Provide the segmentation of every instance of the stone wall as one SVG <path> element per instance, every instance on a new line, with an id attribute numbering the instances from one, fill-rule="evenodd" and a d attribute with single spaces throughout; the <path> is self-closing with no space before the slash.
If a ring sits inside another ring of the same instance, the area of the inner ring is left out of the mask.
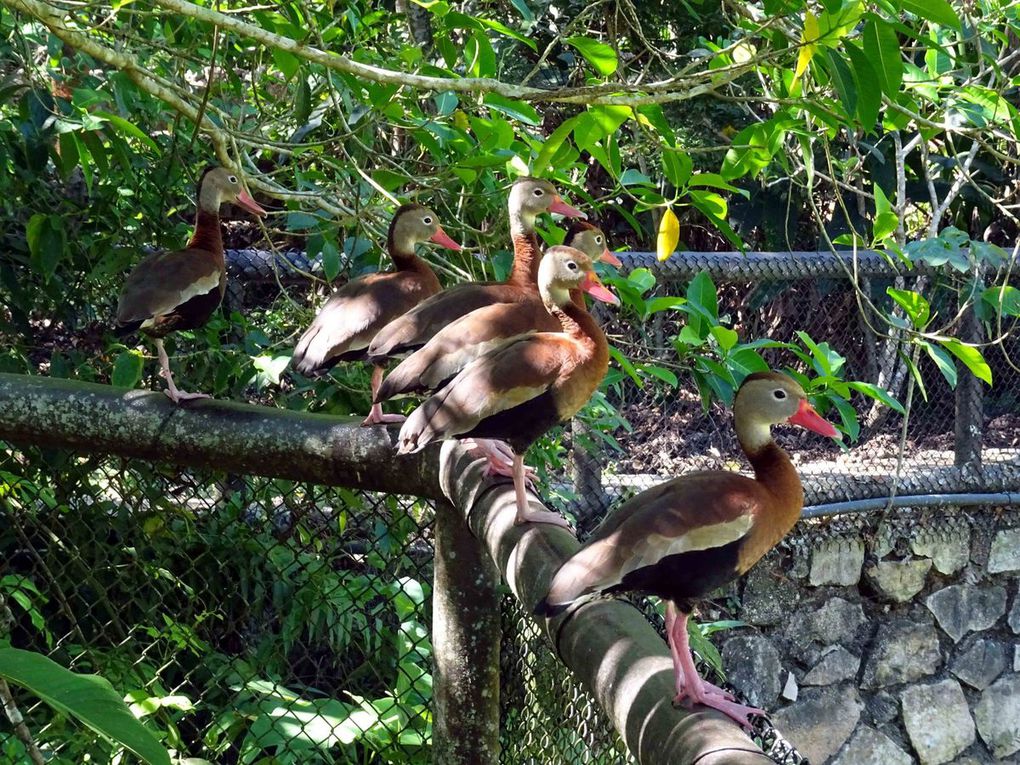
<path id="1" fill-rule="evenodd" d="M 813 527 L 803 523 L 792 540 L 762 561 L 741 583 L 736 615 L 752 627 L 733 629 L 718 640 L 729 679 L 752 703 L 768 709 L 777 728 L 813 765 L 871 765 L 1020 763 L 1020 533 L 1016 510 L 991 510 L 897 511 L 883 522 L 872 518 L 835 521 Z"/>

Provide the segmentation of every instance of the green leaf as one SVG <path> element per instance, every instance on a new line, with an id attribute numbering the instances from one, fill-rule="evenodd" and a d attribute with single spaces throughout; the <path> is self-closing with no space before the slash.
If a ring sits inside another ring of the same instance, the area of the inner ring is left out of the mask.
<path id="1" fill-rule="evenodd" d="M 856 86 L 850 66 L 838 52 L 827 48 L 825 54 L 826 67 L 829 72 L 831 81 L 839 95 L 842 104 L 848 116 L 852 119 L 856 114 L 856 110 L 858 98 Z"/>
<path id="2" fill-rule="evenodd" d="M 992 373 L 980 350 L 974 346 L 965 344 L 955 339 L 941 340 L 942 346 L 964 363 L 974 376 L 983 381 L 988 385 L 992 386 Z"/>
<path id="3" fill-rule="evenodd" d="M 533 106 L 525 102 L 504 97 L 494 93 L 488 93 L 483 100 L 485 105 L 494 110 L 532 126 L 538 126 L 543 121 Z"/>
<path id="4" fill-rule="evenodd" d="M 944 349 L 930 342 L 924 341 L 921 344 L 942 374 L 951 388 L 955 389 L 958 381 L 958 375 L 956 367 L 949 355 Z"/>
<path id="5" fill-rule="evenodd" d="M 658 379 L 667 384 L 671 387 L 676 388 L 679 382 L 676 374 L 669 370 L 659 366 L 653 365 L 642 365 L 642 372 Z"/>
<path id="6" fill-rule="evenodd" d="M 886 292 L 895 302 L 903 308 L 906 314 L 910 319 L 915 328 L 920 329 L 927 325 L 930 317 L 930 304 L 924 297 L 916 292 L 889 287 Z"/>
<path id="7" fill-rule="evenodd" d="M 690 157 L 686 152 L 664 149 L 662 155 L 662 166 L 667 179 L 677 188 L 681 188 L 691 179 L 693 163 Z"/>
<path id="8" fill-rule="evenodd" d="M 144 364 L 143 356 L 138 350 L 132 349 L 120 353 L 115 361 L 111 377 L 111 383 L 114 387 L 129 388 L 134 388 L 140 380 L 142 375 Z"/>
<path id="9" fill-rule="evenodd" d="M 618 66 L 618 58 L 615 50 L 610 46 L 602 42 L 586 37 L 575 36 L 566 38 L 562 41 L 575 48 L 595 69 L 601 76 L 608 76 L 614 73 Z"/>
<path id="10" fill-rule="evenodd" d="M 559 125 L 545 141 L 533 164 L 532 171 L 535 176 L 541 175 L 549 165 L 553 157 L 560 148 L 574 127 L 576 118 L 570 118 Z"/>
<path id="11" fill-rule="evenodd" d="M 851 381 L 846 384 L 851 388 L 871 398 L 879 401 L 900 414 L 905 414 L 904 407 L 887 391 L 879 386 L 870 383 L 858 381 Z"/>
<path id="12" fill-rule="evenodd" d="M 739 337 L 737 331 L 718 325 L 711 328 L 711 333 L 714 337 L 723 351 L 728 351 L 734 347 L 738 341 Z"/>
<path id="13" fill-rule="evenodd" d="M 875 218 L 873 224 L 873 237 L 876 242 L 881 242 L 895 232 L 899 224 L 899 218 L 892 210 L 891 205 L 884 191 L 879 184 L 875 183 L 872 188 L 875 198 Z"/>
<path id="14" fill-rule="evenodd" d="M 66 237 L 62 220 L 59 216 L 36 213 L 31 217 L 26 225 L 26 238 L 30 250 L 32 266 L 43 276 L 44 282 L 49 282 L 52 278 L 58 265 L 65 255 Z"/>
<path id="15" fill-rule="evenodd" d="M 301 60 L 297 57 L 289 52 L 274 47 L 271 52 L 273 60 L 277 67 L 284 75 L 287 80 L 291 79 L 301 66 Z"/>
<path id="16" fill-rule="evenodd" d="M 900 45 L 894 28 L 882 19 L 873 16 L 866 24 L 863 34 L 864 51 L 878 75 L 882 90 L 889 98 L 894 98 L 898 92 L 903 76 L 903 68 Z"/>
<path id="17" fill-rule="evenodd" d="M 962 29 L 961 20 L 951 4 L 945 0 L 901 0 L 901 8 L 917 16 L 941 25 Z"/>
<path id="18" fill-rule="evenodd" d="M 881 107 L 881 100 L 882 88 L 877 73 L 864 52 L 854 44 L 846 44 L 844 49 L 850 59 L 857 92 L 857 116 L 865 132 L 871 132 L 875 127 Z"/>
<path id="19" fill-rule="evenodd" d="M 57 711 L 74 717 L 102 736 L 127 749 L 150 765 L 171 765 L 170 757 L 152 733 L 132 715 L 122 698 L 107 680 L 97 675 L 72 673 L 41 654 L 13 648 L 0 648 L 0 676 L 37 696 Z"/>
<path id="20" fill-rule="evenodd" d="M 1016 317 L 1020 316 L 1020 291 L 1011 285 L 989 287 L 981 294 L 981 300 L 993 308 L 993 310 L 1004 315 Z"/>
<path id="21" fill-rule="evenodd" d="M 688 310 L 689 318 L 688 324 L 699 337 L 706 337 L 709 331 L 709 325 L 718 324 L 718 304 L 716 287 L 707 273 L 701 271 L 689 284 L 686 292 L 687 304 L 684 309 L 694 308 L 694 311 Z"/>
<path id="22" fill-rule="evenodd" d="M 120 132 L 142 142 L 151 149 L 155 151 L 159 150 L 158 144 L 147 134 L 131 122 L 115 114 L 102 111 L 95 111 L 94 116 L 103 118 Z"/>

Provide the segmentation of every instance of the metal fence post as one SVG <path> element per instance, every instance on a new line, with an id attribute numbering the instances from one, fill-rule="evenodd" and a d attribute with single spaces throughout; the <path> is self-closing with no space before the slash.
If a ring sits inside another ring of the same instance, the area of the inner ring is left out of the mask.
<path id="1" fill-rule="evenodd" d="M 433 761 L 437 765 L 495 765 L 499 758 L 499 702 L 500 608 L 497 573 L 490 557 L 470 531 L 463 517 L 449 502 L 441 500 L 436 503 L 435 517 L 433 615 L 433 692 L 434 696 Z"/>
<path id="2" fill-rule="evenodd" d="M 961 469 L 961 478 L 968 484 L 976 481 L 982 470 L 983 412 L 983 397 L 982 382 L 967 370 L 962 370 L 955 394 L 955 431 L 954 446 L 955 456 L 954 463 L 956 467 Z M 981 324 L 971 305 L 964 310 L 960 320 L 959 339 L 967 343 L 980 343 L 982 339 Z"/>

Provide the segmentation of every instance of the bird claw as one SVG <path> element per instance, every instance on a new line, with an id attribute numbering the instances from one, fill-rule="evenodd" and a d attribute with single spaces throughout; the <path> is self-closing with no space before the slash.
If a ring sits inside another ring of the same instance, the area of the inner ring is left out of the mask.
<path id="1" fill-rule="evenodd" d="M 562 516 L 558 512 L 529 510 L 518 511 L 515 521 L 515 525 L 521 525 L 525 523 L 544 523 L 557 526 L 566 529 L 569 533 L 574 533 L 574 527 Z"/>
<path id="2" fill-rule="evenodd" d="M 404 422 L 407 418 L 403 415 L 397 414 L 382 414 L 375 416 L 370 414 L 361 422 L 361 427 L 369 427 L 377 425 L 382 425 L 400 423 Z"/>
<path id="3" fill-rule="evenodd" d="M 685 689 L 673 699 L 673 706 L 691 710 L 696 704 L 714 709 L 722 713 L 749 731 L 753 730 L 753 726 L 750 720 L 751 717 L 767 715 L 765 711 L 761 709 L 740 704 L 724 697 L 727 692 L 713 686 L 698 694 Z"/>
<path id="4" fill-rule="evenodd" d="M 214 398 L 210 394 L 198 393 L 192 393 L 179 390 L 165 389 L 164 393 L 170 400 L 176 404 L 192 400 L 207 399 Z"/>

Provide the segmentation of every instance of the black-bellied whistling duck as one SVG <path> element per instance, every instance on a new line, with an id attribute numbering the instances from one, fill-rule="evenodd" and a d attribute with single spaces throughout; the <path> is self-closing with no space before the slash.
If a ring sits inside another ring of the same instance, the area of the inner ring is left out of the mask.
<path id="1" fill-rule="evenodd" d="M 571 217 L 581 217 L 582 213 L 564 202 L 549 181 L 532 178 L 521 178 L 514 183 L 509 196 L 509 220 L 514 249 L 514 261 L 510 275 L 505 282 L 480 282 L 457 285 L 431 298 L 391 323 L 378 333 L 370 345 L 368 356 L 374 363 L 383 359 L 403 357 L 421 347 L 450 322 L 478 308 L 496 303 L 517 302 L 535 294 L 537 274 L 541 253 L 534 226 L 538 214 L 548 211 Z"/>
<path id="2" fill-rule="evenodd" d="M 608 369 L 608 346 L 605 336 L 587 310 L 573 301 L 569 290 L 578 288 L 600 300 L 618 305 L 618 299 L 600 283 L 587 256 L 574 248 L 556 245 L 548 250 L 540 265 L 539 288 L 548 311 L 559 319 L 560 332 L 538 332 L 511 339 L 471 362 L 448 383 L 411 414 L 399 433 L 398 451 L 405 454 L 421 450 L 431 442 L 453 438 L 503 439 L 514 451 L 513 474 L 517 503 L 516 522 L 544 522 L 569 526 L 560 514 L 531 510 L 526 497 L 524 451 L 552 426 L 569 420 L 589 399 Z"/>
<path id="3" fill-rule="evenodd" d="M 678 702 L 694 703 L 716 708 L 746 727 L 749 715 L 762 714 L 761 710 L 736 704 L 728 693 L 700 679 L 689 650 L 687 620 L 694 602 L 747 572 L 756 562 L 788 533 L 800 516 L 804 490 L 787 453 L 772 440 L 771 425 L 791 423 L 833 438 L 838 432 L 814 411 L 800 385 L 786 375 L 761 371 L 747 376 L 734 400 L 734 423 L 739 442 L 754 471 L 754 478 L 727 471 L 702 471 L 675 478 L 638 494 L 608 515 L 581 549 L 565 562 L 553 579 L 547 597 L 536 607 L 536 614 L 555 615 L 579 599 L 634 590 L 667 600 L 666 632 L 673 659 Z"/>
<path id="4" fill-rule="evenodd" d="M 352 280 L 332 294 L 298 342 L 291 363 L 297 371 L 307 376 L 320 376 L 340 362 L 365 359 L 370 342 L 385 325 L 441 290 L 440 282 L 431 268 L 414 251 L 418 243 L 429 241 L 454 250 L 462 248 L 442 230 L 435 212 L 421 205 L 407 204 L 398 208 L 389 224 L 387 250 L 396 267 L 394 272 L 372 274 Z M 404 421 L 402 415 L 386 415 L 374 400 L 383 375 L 383 367 L 375 364 L 371 384 L 373 405 L 362 425 L 369 425 Z"/>
<path id="5" fill-rule="evenodd" d="M 535 331 L 554 332 L 560 329 L 559 319 L 548 311 L 537 289 L 534 296 L 516 303 L 497 303 L 473 311 L 448 324 L 423 346 L 405 359 L 387 375 L 376 396 L 376 401 L 381 402 L 394 397 L 433 391 L 448 382 L 469 363 L 495 346 L 511 338 Z M 564 240 L 565 244 L 583 252 L 593 260 L 600 260 L 619 266 L 620 262 L 607 248 L 605 234 L 597 227 L 585 221 L 573 222 Z M 578 289 L 574 300 L 583 300 Z"/>
<path id="6" fill-rule="evenodd" d="M 197 328 L 205 324 L 222 301 L 226 285 L 226 272 L 219 212 L 220 204 L 232 202 L 260 217 L 267 214 L 244 189 L 235 173 L 220 167 L 210 167 L 203 173 L 198 186 L 198 211 L 192 236 L 184 250 L 153 253 L 138 263 L 128 276 L 120 296 L 115 322 L 115 335 L 125 335 L 137 330 L 155 339 L 162 375 L 169 384 L 165 394 L 176 403 L 197 398 L 208 398 L 208 394 L 188 393 L 176 388 L 163 342 L 164 337 L 173 331 Z"/>

